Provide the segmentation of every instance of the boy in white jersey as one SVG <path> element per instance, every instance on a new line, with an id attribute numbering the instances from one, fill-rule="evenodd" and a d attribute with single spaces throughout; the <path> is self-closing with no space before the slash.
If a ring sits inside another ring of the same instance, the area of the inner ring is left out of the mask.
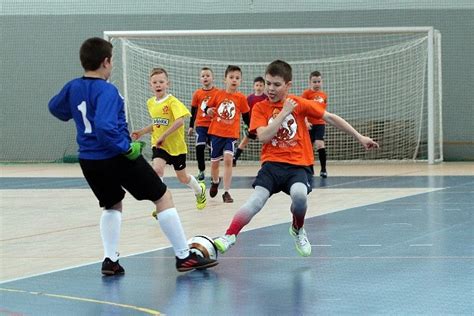
<path id="1" fill-rule="evenodd" d="M 154 94 L 147 102 L 147 106 L 153 123 L 139 130 L 132 132 L 132 139 L 136 140 L 145 134 L 151 133 L 151 142 L 153 154 L 152 158 L 153 168 L 158 175 L 163 179 L 166 164 L 173 165 L 178 180 L 192 189 L 196 197 L 196 205 L 199 210 L 203 209 L 206 205 L 206 197 L 205 192 L 206 188 L 204 182 L 199 182 L 191 175 L 186 172 L 186 161 L 187 147 L 184 136 L 184 118 L 190 116 L 190 113 L 183 103 L 172 95 L 167 93 L 169 85 L 168 75 L 165 69 L 161 68 L 154 68 L 150 75 L 150 86 Z"/>

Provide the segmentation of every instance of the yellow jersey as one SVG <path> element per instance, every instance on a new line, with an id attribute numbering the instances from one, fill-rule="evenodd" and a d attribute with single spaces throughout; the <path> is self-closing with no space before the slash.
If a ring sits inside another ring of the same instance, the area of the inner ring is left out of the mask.
<path id="1" fill-rule="evenodd" d="M 152 119 L 153 129 L 151 135 L 151 141 L 152 147 L 156 147 L 156 143 L 159 138 L 166 130 L 172 126 L 176 119 L 183 117 L 190 116 L 190 112 L 182 102 L 170 94 L 159 100 L 157 100 L 155 96 L 147 100 L 147 105 L 150 116 Z M 175 156 L 188 153 L 184 135 L 184 124 L 168 136 L 161 147 L 165 151 L 172 156 Z"/>

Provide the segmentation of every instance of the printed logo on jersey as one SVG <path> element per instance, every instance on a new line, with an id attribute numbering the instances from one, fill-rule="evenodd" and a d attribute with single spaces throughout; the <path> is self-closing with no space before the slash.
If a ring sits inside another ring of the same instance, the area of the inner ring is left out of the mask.
<path id="1" fill-rule="evenodd" d="M 325 102 L 324 98 L 318 95 L 319 96 L 317 96 L 312 100 L 315 101 L 321 104 L 325 103 Z"/>
<path id="2" fill-rule="evenodd" d="M 218 106 L 217 111 L 218 116 L 216 121 L 221 122 L 227 124 L 233 124 L 233 120 L 235 116 L 236 112 L 236 107 L 233 101 L 228 99 L 226 99 Z"/>
<path id="3" fill-rule="evenodd" d="M 169 119 L 165 118 L 154 118 L 153 121 L 153 125 L 157 127 L 160 127 L 161 125 L 168 126 L 169 124 Z"/>
<path id="4" fill-rule="evenodd" d="M 170 106 L 166 105 L 164 106 L 163 106 L 162 110 L 163 114 L 167 115 L 168 113 L 169 115 L 169 107 Z"/>
<path id="5" fill-rule="evenodd" d="M 211 97 L 210 96 L 206 96 L 202 101 L 200 107 L 202 111 L 201 113 L 202 117 L 203 117 L 207 116 L 205 112 L 204 111 L 207 106 L 207 104 Z"/>
<path id="6" fill-rule="evenodd" d="M 296 120 L 293 114 L 288 114 L 290 115 L 286 116 L 279 129 L 275 136 L 271 139 L 271 144 L 276 147 L 291 147 L 296 145 L 296 141 L 294 138 L 297 132 L 297 127 Z M 269 120 L 268 123 L 269 125 L 280 112 L 280 109 L 274 109 L 272 116 Z"/>

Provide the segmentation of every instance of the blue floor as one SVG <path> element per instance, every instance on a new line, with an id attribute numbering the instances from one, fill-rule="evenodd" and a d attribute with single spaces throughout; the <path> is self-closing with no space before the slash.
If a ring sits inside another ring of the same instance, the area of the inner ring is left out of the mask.
<path id="1" fill-rule="evenodd" d="M 347 188 L 435 188 L 439 190 L 306 219 L 305 226 L 314 249 L 311 258 L 298 257 L 288 232 L 288 224 L 276 225 L 239 234 L 236 245 L 219 258 L 220 264 L 212 270 L 176 273 L 173 254 L 170 248 L 123 258 L 120 263 L 126 268 L 126 275 L 118 277 L 100 277 L 100 264 L 90 265 L 0 284 L 0 313 L 19 315 L 146 315 L 160 313 L 168 315 L 465 315 L 474 315 L 474 177 L 336 177 L 315 181 L 314 187 Z M 38 178 L 30 183 L 34 187 L 65 188 L 87 187 L 82 179 Z M 29 184 L 3 178 L 0 184 L 1 189 L 27 188 Z M 251 183 L 251 178 L 234 178 L 233 187 L 244 187 Z"/>

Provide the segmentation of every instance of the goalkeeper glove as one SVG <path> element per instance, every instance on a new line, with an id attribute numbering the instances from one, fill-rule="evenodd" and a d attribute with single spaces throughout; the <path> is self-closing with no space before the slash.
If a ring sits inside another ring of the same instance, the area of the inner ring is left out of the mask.
<path id="1" fill-rule="evenodd" d="M 130 149 L 124 154 L 127 159 L 132 160 L 136 160 L 141 154 L 142 150 L 146 143 L 142 141 L 132 141 L 130 144 Z"/>

